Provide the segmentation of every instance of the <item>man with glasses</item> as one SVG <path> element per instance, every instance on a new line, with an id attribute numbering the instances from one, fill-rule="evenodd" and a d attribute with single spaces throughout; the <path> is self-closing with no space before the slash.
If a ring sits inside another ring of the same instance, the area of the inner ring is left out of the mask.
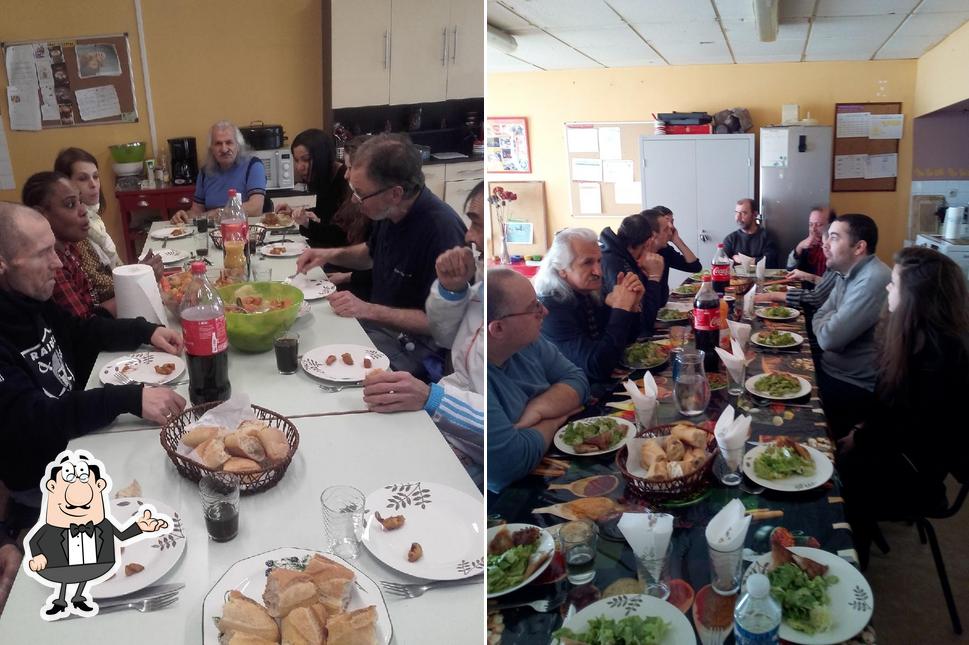
<path id="1" fill-rule="evenodd" d="M 488 490 L 497 493 L 511 483 L 527 475 L 540 463 L 556 432 L 572 414 L 580 411 L 590 392 L 586 376 L 550 342 L 541 336 L 542 321 L 547 313 L 528 280 L 514 271 L 502 268 L 490 270 L 487 275 L 487 346 L 488 412 L 487 435 L 488 461 Z"/>
<path id="2" fill-rule="evenodd" d="M 410 372 L 422 378 L 429 376 L 423 360 L 439 352 L 431 337 L 424 304 L 436 277 L 435 262 L 444 251 L 463 244 L 466 229 L 455 211 L 425 187 L 420 154 L 405 135 L 381 134 L 365 142 L 355 153 L 348 182 L 360 211 L 375 223 L 368 242 L 340 248 L 307 249 L 298 259 L 297 268 L 301 272 L 326 264 L 334 264 L 356 270 L 373 269 L 373 285 L 370 302 L 364 301 L 348 291 L 337 292 L 328 298 L 335 314 L 360 320 L 374 344 L 389 357 L 393 368 Z"/>

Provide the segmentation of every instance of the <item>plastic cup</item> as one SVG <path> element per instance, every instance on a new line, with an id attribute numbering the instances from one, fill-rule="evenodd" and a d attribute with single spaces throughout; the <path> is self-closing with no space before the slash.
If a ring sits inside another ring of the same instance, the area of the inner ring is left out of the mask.
<path id="1" fill-rule="evenodd" d="M 205 474 L 199 481 L 199 491 L 206 528 L 210 538 L 216 542 L 226 542 L 232 540 L 238 533 L 239 521 L 239 507 L 240 481 L 237 475 L 229 473 Z"/>
<path id="2" fill-rule="evenodd" d="M 359 553 L 359 538 L 362 532 L 365 498 L 362 492 L 351 486 L 338 485 L 324 489 L 320 498 L 324 527 L 330 551 L 345 559 L 355 559 Z"/>

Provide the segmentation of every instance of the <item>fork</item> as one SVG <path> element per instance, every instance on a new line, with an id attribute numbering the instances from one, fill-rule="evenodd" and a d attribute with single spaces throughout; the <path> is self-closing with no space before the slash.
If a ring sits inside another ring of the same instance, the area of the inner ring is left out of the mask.
<path id="1" fill-rule="evenodd" d="M 441 587 L 448 587 L 472 584 L 480 584 L 483 580 L 483 575 L 477 575 L 472 577 L 456 580 L 440 581 L 423 584 L 408 584 L 385 581 L 381 581 L 381 585 L 385 591 L 391 594 L 405 598 L 416 598 L 422 596 L 428 590 Z"/>
<path id="2" fill-rule="evenodd" d="M 170 238 L 170 236 L 165 236 L 162 242 L 161 248 L 167 248 L 167 244 Z"/>
<path id="3" fill-rule="evenodd" d="M 538 600 L 530 602 L 522 602 L 502 604 L 497 605 L 499 610 L 523 607 L 529 607 L 539 613 L 545 613 L 556 609 L 564 603 L 565 598 L 563 596 L 550 600 Z"/>
<path id="4" fill-rule="evenodd" d="M 115 379 L 119 384 L 123 385 L 127 385 L 133 383 L 132 379 L 123 372 L 119 371 L 115 373 Z"/>
<path id="5" fill-rule="evenodd" d="M 145 613 L 165 608 L 177 602 L 178 598 L 178 592 L 176 591 L 169 594 L 143 600 L 114 605 L 99 609 L 98 613 L 102 614 L 125 609 L 134 609 L 142 613 Z"/>
<path id="6" fill-rule="evenodd" d="M 363 383 L 356 383 L 358 384 L 335 385 L 331 385 L 321 384 L 317 387 L 325 392 L 330 393 L 334 393 L 339 392 L 345 389 L 349 389 L 362 388 L 364 387 Z"/>

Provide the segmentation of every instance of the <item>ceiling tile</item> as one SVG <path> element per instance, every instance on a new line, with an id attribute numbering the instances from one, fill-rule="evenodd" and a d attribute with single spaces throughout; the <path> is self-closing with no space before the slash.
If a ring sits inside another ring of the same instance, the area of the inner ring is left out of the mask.
<path id="1" fill-rule="evenodd" d="M 928 13 L 951 12 L 960 12 L 965 10 L 967 6 L 966 0 L 924 0 L 916 11 L 917 14 Z"/>
<path id="2" fill-rule="evenodd" d="M 489 73 L 512 72 L 528 72 L 541 71 L 541 68 L 520 60 L 511 55 L 500 52 L 490 48 L 487 53 L 487 70 Z"/>
<path id="3" fill-rule="evenodd" d="M 836 18 L 826 17 L 814 19 L 810 37 L 812 41 L 816 39 L 836 39 L 849 41 L 855 39 L 870 40 L 879 40 L 879 45 L 887 39 L 903 21 L 906 16 L 897 15 L 893 16 L 843 17 Z M 850 46 L 850 41 L 845 43 Z"/>
<path id="4" fill-rule="evenodd" d="M 579 28 L 597 28 L 622 25 L 622 21 L 616 14 L 603 0 L 500 0 L 501 4 L 534 25 L 545 30 Z"/>
<path id="5" fill-rule="evenodd" d="M 945 36 L 904 36 L 894 35 L 878 52 L 875 56 L 877 60 L 900 59 L 909 59 L 918 58 L 936 44 L 942 40 Z"/>
<path id="6" fill-rule="evenodd" d="M 795 23 L 779 25 L 777 40 L 770 42 L 759 42 L 756 26 L 752 20 L 724 20 L 723 25 L 732 50 L 739 64 L 741 55 L 745 57 L 753 56 L 759 59 L 774 54 L 782 56 L 785 61 L 791 60 L 790 56 L 796 55 L 795 61 L 799 59 L 808 35 L 808 23 L 806 19 L 802 19 Z"/>
<path id="7" fill-rule="evenodd" d="M 815 7 L 815 0 L 785 0 L 780 4 L 779 11 L 779 17 L 782 22 L 787 19 L 804 18 L 812 18 Z"/>
<path id="8" fill-rule="evenodd" d="M 906 15 L 918 4 L 919 0 L 819 0 L 816 15 L 825 17 L 838 16 L 872 16 L 897 14 Z"/>
<path id="9" fill-rule="evenodd" d="M 525 20 L 503 6 L 496 0 L 489 0 L 487 7 L 487 22 L 490 24 L 510 33 L 515 31 L 528 29 L 531 25 Z"/>
<path id="10" fill-rule="evenodd" d="M 545 69 L 602 68 L 600 64 L 547 34 L 542 32 L 514 35 L 519 44 L 513 56 Z"/>
<path id="11" fill-rule="evenodd" d="M 590 57 L 609 67 L 628 67 L 642 65 L 665 65 L 666 63 L 648 44 L 627 25 L 616 28 L 574 31 L 570 30 L 554 31 L 553 35 Z"/>
<path id="12" fill-rule="evenodd" d="M 749 0 L 713 0 L 720 18 L 726 20 L 749 19 L 753 20 L 753 3 Z"/>
<path id="13" fill-rule="evenodd" d="M 909 17 L 898 31 L 896 35 L 913 36 L 937 36 L 942 37 L 949 34 L 957 29 L 969 19 L 969 11 L 961 12 L 916 14 Z"/>
<path id="14" fill-rule="evenodd" d="M 653 47 L 672 65 L 705 64 L 731 64 L 733 60 L 728 49 L 722 39 L 713 44 L 699 46 L 674 38 L 665 38 L 653 43 Z"/>
<path id="15" fill-rule="evenodd" d="M 638 24 L 660 24 L 696 20 L 703 21 L 716 19 L 716 15 L 709 0 L 651 0 L 647 2 L 640 0 L 608 0 L 610 5 L 629 23 Z"/>

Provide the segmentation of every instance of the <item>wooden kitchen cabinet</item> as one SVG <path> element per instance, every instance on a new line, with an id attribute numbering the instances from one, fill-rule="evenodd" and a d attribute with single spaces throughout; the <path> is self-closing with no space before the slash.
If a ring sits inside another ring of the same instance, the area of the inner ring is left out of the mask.
<path id="1" fill-rule="evenodd" d="M 389 104 L 390 99 L 391 61 L 391 0 L 341 0 L 332 3 L 332 95 L 334 108 Z"/>
<path id="2" fill-rule="evenodd" d="M 134 262 L 137 258 L 136 242 L 145 235 L 147 228 L 144 224 L 160 218 L 167 220 L 179 210 L 190 209 L 196 185 L 167 185 L 153 189 L 117 190 L 115 194 L 120 206 L 120 213 L 123 235 L 123 251 L 126 262 Z M 160 215 L 145 217 L 141 216 L 143 211 L 157 211 Z"/>

